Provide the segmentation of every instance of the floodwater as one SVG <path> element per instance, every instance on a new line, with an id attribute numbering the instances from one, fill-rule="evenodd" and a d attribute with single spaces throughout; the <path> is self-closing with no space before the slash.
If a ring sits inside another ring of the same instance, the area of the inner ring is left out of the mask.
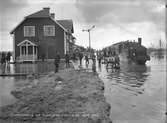
<path id="1" fill-rule="evenodd" d="M 54 64 L 51 60 L 50 62 L 40 62 L 32 64 L 33 63 L 25 63 L 23 64 L 21 63 L 6 65 L 7 66 L 3 65 L 3 67 L 1 64 L 0 69 L 0 73 L 25 73 L 29 74 L 34 73 L 46 73 L 50 71 L 54 71 Z"/>
<path id="2" fill-rule="evenodd" d="M 166 56 L 161 58 L 154 56 L 152 56 L 150 61 L 147 61 L 146 65 L 138 65 L 131 63 L 125 62 L 121 62 L 121 69 L 119 70 L 114 70 L 110 69 L 107 71 L 102 67 L 101 71 L 99 71 L 100 78 L 104 81 L 105 87 L 105 96 L 107 100 L 107 101 L 111 106 L 111 111 L 110 116 L 113 123 L 165 123 L 166 119 L 166 114 L 165 116 L 166 108 Z"/>
<path id="3" fill-rule="evenodd" d="M 100 67 L 97 62 L 96 64 L 97 72 L 99 73 L 99 77 L 103 80 L 105 87 L 105 96 L 107 101 L 111 106 L 111 108 L 110 117 L 113 122 L 114 123 L 166 123 L 166 114 L 165 116 L 166 110 L 166 55 L 155 56 L 153 52 L 153 54 L 151 54 L 151 60 L 147 61 L 145 65 L 138 65 L 134 63 L 130 63 L 125 59 L 120 58 L 121 60 L 120 66 L 120 70 L 110 69 L 106 69 L 105 65 L 103 63 Z M 88 68 L 91 69 L 91 65 L 88 66 Z M 83 67 L 87 67 L 84 64 Z"/>
<path id="4" fill-rule="evenodd" d="M 0 65 L 0 74 L 3 73 L 25 73 L 30 74 L 34 73 L 47 74 L 47 72 L 55 71 L 54 70 L 54 66 L 53 62 L 38 62 L 40 63 L 32 64 L 11 64 L 7 66 L 3 65 L 4 66 Z M 11 95 L 11 91 L 15 89 L 18 82 L 19 83 L 27 81 L 31 81 L 32 78 L 27 77 L 23 76 L 18 76 L 14 77 L 8 76 L 10 77 L 4 77 L 0 76 L 0 106 L 3 106 L 11 104 L 15 102 L 16 102 L 16 98 L 13 97 L 13 95 Z"/>
<path id="5" fill-rule="evenodd" d="M 146 62 L 146 65 L 138 65 L 124 61 L 121 62 L 121 70 L 106 69 L 105 65 L 103 64 L 99 68 L 97 64 L 97 69 L 100 78 L 104 81 L 105 87 L 105 96 L 107 101 L 111 106 L 111 111 L 110 116 L 113 123 L 165 123 L 166 117 L 165 113 L 166 111 L 166 57 L 157 57 L 153 55 L 151 58 L 151 60 Z M 9 105 L 17 100 L 10 94 L 11 90 L 15 89 L 16 82 L 20 82 L 29 81 L 26 77 L 0 77 L 0 106 Z M 55 69 L 53 63 L 48 64 L 44 63 L 39 63 L 37 64 L 21 64 L 11 65 L 5 68 L 6 72 L 17 73 L 21 72 L 22 73 L 46 73 Z M 1 65 L 0 72 L 3 72 Z M 91 68 L 91 64 L 87 67 Z M 83 64 L 84 68 L 86 66 Z"/>

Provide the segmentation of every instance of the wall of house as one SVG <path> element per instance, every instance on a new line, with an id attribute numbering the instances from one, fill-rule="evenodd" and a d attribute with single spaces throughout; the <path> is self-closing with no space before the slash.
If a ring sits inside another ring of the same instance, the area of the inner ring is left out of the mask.
<path id="1" fill-rule="evenodd" d="M 18 44 L 24 40 L 27 39 L 34 43 L 38 45 L 38 57 L 40 60 L 43 54 L 44 56 L 45 54 L 46 58 L 53 59 L 55 56 L 55 52 L 58 51 L 60 53 L 61 57 L 64 56 L 64 30 L 57 24 L 52 20 L 49 18 L 35 18 L 31 19 L 27 19 L 21 24 L 19 26 L 15 31 L 15 54 L 17 58 L 20 54 L 19 55 L 20 50 L 18 46 L 16 45 Z M 44 36 L 43 26 L 45 25 L 55 25 L 55 36 Z M 35 26 L 35 37 L 24 37 L 24 26 Z"/>

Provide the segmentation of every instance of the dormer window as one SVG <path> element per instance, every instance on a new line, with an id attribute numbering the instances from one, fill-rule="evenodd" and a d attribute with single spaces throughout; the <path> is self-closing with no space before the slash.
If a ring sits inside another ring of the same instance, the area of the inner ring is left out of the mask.
<path id="1" fill-rule="evenodd" d="M 45 25 L 44 28 L 44 36 L 55 36 L 55 26 L 53 25 Z"/>
<path id="2" fill-rule="evenodd" d="M 35 35 L 35 26 L 24 26 L 24 37 L 34 37 Z"/>

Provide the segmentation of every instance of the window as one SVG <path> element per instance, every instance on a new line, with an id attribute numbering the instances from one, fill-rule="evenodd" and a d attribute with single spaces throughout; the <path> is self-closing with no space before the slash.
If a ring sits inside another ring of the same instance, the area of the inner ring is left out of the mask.
<path id="1" fill-rule="evenodd" d="M 55 36 L 55 26 L 51 25 L 46 25 L 48 26 L 44 26 L 44 36 Z"/>
<path id="2" fill-rule="evenodd" d="M 35 36 L 35 26 L 24 26 L 24 37 L 31 37 Z"/>

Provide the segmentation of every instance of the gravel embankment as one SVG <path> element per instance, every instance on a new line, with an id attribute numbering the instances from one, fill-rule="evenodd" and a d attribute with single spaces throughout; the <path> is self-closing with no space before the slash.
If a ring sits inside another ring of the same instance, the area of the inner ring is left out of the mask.
<path id="1" fill-rule="evenodd" d="M 2 107 L 1 110 L 0 119 L 4 121 L 8 120 L 8 121 L 12 120 L 32 122 L 41 122 L 47 121 L 51 122 L 76 123 L 108 123 L 109 121 L 110 105 L 106 101 L 104 95 L 104 85 L 97 75 L 95 75 L 92 73 L 72 70 L 63 70 L 56 74 L 52 73 L 46 76 L 41 77 L 38 79 L 24 83 L 17 83 L 17 88 L 11 92 L 18 100 L 15 104 L 10 105 Z"/>

